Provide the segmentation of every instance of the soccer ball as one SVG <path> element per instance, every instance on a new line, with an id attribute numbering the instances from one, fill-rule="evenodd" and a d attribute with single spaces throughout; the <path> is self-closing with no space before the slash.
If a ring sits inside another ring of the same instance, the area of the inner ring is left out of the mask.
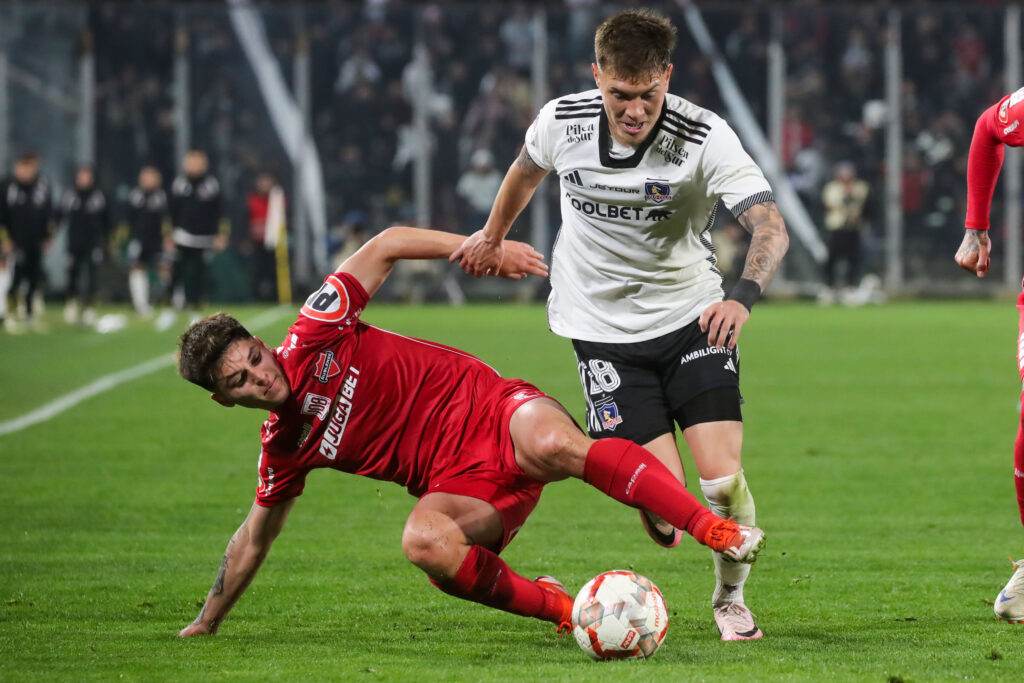
<path id="1" fill-rule="evenodd" d="M 572 615 L 573 634 L 581 649 L 595 660 L 630 658 L 650 658 L 665 638 L 668 625 L 667 607 L 661 592 L 649 579 L 633 571 L 617 570 L 600 574 L 584 585 L 575 599 Z"/>

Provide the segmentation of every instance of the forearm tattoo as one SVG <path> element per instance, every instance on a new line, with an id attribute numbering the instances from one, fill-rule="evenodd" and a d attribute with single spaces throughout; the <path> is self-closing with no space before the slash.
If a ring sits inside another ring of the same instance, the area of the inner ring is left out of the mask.
<path id="1" fill-rule="evenodd" d="M 226 552 L 223 557 L 221 565 L 214 584 L 212 588 L 212 595 L 222 595 L 224 588 L 224 583 L 226 572 L 228 565 L 228 555 Z"/>
<path id="2" fill-rule="evenodd" d="M 972 258 L 977 258 L 982 247 L 990 250 L 991 246 L 988 230 L 973 230 L 969 229 L 965 231 L 965 238 L 958 250 L 955 257 L 958 262 L 970 262 Z"/>
<path id="3" fill-rule="evenodd" d="M 522 170 L 528 173 L 545 172 L 539 165 L 538 166 L 529 154 L 525 145 L 522 148 L 520 153 L 514 163 L 517 166 Z"/>
<path id="4" fill-rule="evenodd" d="M 767 201 L 750 207 L 738 217 L 738 221 L 752 236 L 741 278 L 757 281 L 763 292 L 788 249 L 789 240 L 783 219 L 774 201 Z"/>

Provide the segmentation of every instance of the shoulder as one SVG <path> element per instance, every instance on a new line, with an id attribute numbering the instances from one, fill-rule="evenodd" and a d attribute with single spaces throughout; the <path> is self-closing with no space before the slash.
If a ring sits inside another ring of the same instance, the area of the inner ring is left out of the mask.
<path id="1" fill-rule="evenodd" d="M 712 132 L 724 128 L 730 130 L 728 124 L 719 116 L 710 110 L 699 106 L 682 97 L 668 93 L 666 97 L 665 109 L 662 125 L 663 129 L 689 142 L 702 144 Z"/>
<path id="2" fill-rule="evenodd" d="M 1024 86 L 1013 93 L 1006 95 L 993 107 L 995 118 L 994 125 L 994 131 L 1000 139 L 1012 145 L 1021 145 L 1024 140 L 1024 130 L 1020 130 L 1024 124 Z"/>
<path id="3" fill-rule="evenodd" d="M 187 177 L 183 175 L 179 175 L 173 181 L 171 189 L 172 194 L 177 195 L 183 194 L 189 191 L 191 187 L 191 184 Z"/>
<path id="4" fill-rule="evenodd" d="M 135 207 L 141 206 L 144 200 L 144 195 L 141 189 L 137 188 L 134 188 L 129 195 L 128 202 L 129 200 L 129 204 Z"/>

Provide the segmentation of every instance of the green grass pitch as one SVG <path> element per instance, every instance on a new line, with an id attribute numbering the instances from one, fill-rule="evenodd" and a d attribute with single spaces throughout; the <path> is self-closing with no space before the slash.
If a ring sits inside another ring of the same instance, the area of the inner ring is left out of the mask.
<path id="1" fill-rule="evenodd" d="M 671 617 L 667 641 L 649 662 L 593 663 L 549 625 L 444 596 L 401 556 L 400 533 L 413 501 L 400 487 L 327 471 L 314 473 L 260 574 L 214 638 L 179 640 L 176 632 L 193 619 L 215 576 L 225 545 L 251 504 L 256 483 L 259 412 L 218 407 L 167 368 L 113 389 L 33 427 L 0 437 L 0 477 L 6 502 L 0 520 L 0 680 L 104 679 L 169 680 L 508 681 L 848 680 L 853 681 L 1019 680 L 1024 666 L 1024 629 L 995 621 L 990 603 L 1009 576 L 1008 555 L 1024 552 L 1012 484 L 1012 446 L 1017 423 L 1016 312 L 1011 302 L 900 303 L 852 310 L 767 302 L 757 308 L 741 339 L 746 431 L 744 464 L 768 541 L 745 591 L 766 635 L 760 642 L 720 643 L 708 607 L 713 580 L 709 553 L 688 538 L 675 550 L 659 549 L 643 533 L 636 514 L 577 481 L 549 485 L 533 517 L 503 556 L 525 576 L 552 573 L 574 589 L 602 570 L 630 567 L 650 577 L 664 591 Z M 381 305 L 364 314 L 373 324 L 461 347 L 484 358 L 506 375 L 530 379 L 581 415 L 582 402 L 570 345 L 547 332 L 542 307 L 488 306 L 411 308 Z M 119 333 L 100 335 L 64 328 L 52 311 L 48 334 L 0 335 L 0 422 L 13 419 L 93 380 L 173 350 L 175 336 L 135 323 Z M 286 315 L 257 333 L 274 344 L 290 319 Z M 684 458 L 692 491 L 699 493 L 693 464 Z M 252 319 L 258 310 L 237 307 L 239 318 Z"/>

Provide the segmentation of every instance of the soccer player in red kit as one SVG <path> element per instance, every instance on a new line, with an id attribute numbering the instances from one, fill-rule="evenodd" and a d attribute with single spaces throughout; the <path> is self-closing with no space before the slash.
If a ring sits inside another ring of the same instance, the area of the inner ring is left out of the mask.
<path id="1" fill-rule="evenodd" d="M 989 235 L 991 202 L 1004 157 L 1004 145 L 1015 147 L 1024 146 L 1024 88 L 1021 88 L 985 110 L 977 120 L 969 152 L 967 187 L 967 214 L 965 222 L 965 236 L 955 256 L 957 264 L 983 278 L 991 265 L 991 241 Z M 1012 623 L 1024 623 L 1024 559 L 1014 562 L 1014 572 L 1010 580 L 994 601 L 994 610 L 997 616 Z M 1017 497 L 1022 523 L 1024 523 L 1024 408 L 1022 413 L 1014 450 L 1014 475 Z M 1018 347 L 1018 363 L 1022 381 L 1024 381 L 1024 290 L 1018 297 L 1017 307 L 1020 312 Z"/>
<path id="2" fill-rule="evenodd" d="M 739 562 L 753 562 L 765 539 L 762 530 L 719 518 L 697 501 L 656 457 L 625 439 L 588 439 L 558 402 L 523 380 L 505 379 L 482 361 L 456 349 L 382 330 L 360 321 L 361 312 L 399 259 L 447 258 L 463 243 L 462 235 L 402 227 L 385 230 L 348 259 L 307 300 L 282 344 L 273 350 L 226 314 L 216 314 L 193 324 L 181 338 L 179 374 L 212 392 L 216 402 L 271 411 L 263 426 L 256 502 L 228 545 L 217 578 L 197 619 L 179 635 L 213 634 L 254 577 L 312 469 L 329 468 L 403 484 L 417 499 L 402 535 L 404 555 L 446 593 L 519 615 L 533 617 L 563 626 L 571 622 L 572 599 L 562 584 L 548 576 L 529 580 L 513 572 L 498 555 L 525 523 L 546 483 L 574 476 L 629 506 L 651 510 L 705 544 Z M 513 279 L 548 273 L 541 256 L 527 244 L 507 242 L 498 275 Z"/>

